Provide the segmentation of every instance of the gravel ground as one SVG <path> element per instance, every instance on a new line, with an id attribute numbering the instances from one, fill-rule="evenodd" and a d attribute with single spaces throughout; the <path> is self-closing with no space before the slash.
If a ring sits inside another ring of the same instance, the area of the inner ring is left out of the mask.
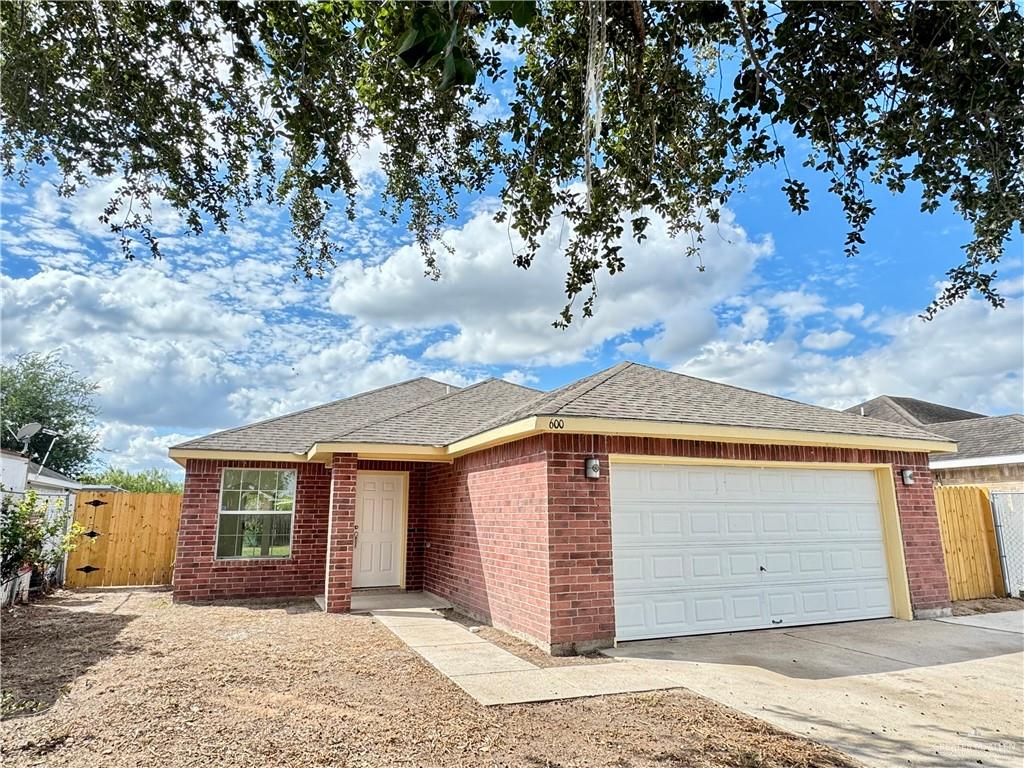
<path id="1" fill-rule="evenodd" d="M 2 688 L 6 717 L 0 725 L 4 766 L 168 766 L 550 766 L 700 766 L 849 766 L 847 759 L 831 749 L 797 737 L 682 690 L 490 708 L 481 707 L 368 616 L 329 616 L 304 603 L 173 606 L 167 592 L 118 590 L 68 593 L 2 615 Z"/>
<path id="2" fill-rule="evenodd" d="M 954 616 L 962 616 L 1020 610 L 1024 609 L 1024 600 L 1009 597 L 1005 598 L 987 598 L 959 601 L 952 603 L 952 612 Z"/>

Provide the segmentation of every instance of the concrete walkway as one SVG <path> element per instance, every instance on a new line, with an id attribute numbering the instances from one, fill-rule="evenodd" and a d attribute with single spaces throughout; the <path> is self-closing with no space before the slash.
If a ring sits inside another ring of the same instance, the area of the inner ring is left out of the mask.
<path id="1" fill-rule="evenodd" d="M 645 665 L 615 660 L 606 664 L 540 668 L 489 642 L 429 608 L 396 608 L 370 611 L 372 615 L 432 665 L 480 703 L 487 706 L 556 700 L 680 687 L 681 683 L 675 682 Z"/>
<path id="2" fill-rule="evenodd" d="M 905 622 L 894 619 L 626 643 L 606 653 L 648 665 L 677 684 L 784 729 L 829 744 L 872 766 L 947 766 L 978 765 L 1022 768 L 1024 757 L 1024 611 L 926 621 Z"/>

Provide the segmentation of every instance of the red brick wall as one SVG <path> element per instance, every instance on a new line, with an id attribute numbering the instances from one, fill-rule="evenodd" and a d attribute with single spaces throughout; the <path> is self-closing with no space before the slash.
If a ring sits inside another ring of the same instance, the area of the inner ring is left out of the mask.
<path id="1" fill-rule="evenodd" d="M 556 652 L 584 651 L 591 647 L 611 646 L 615 631 L 610 500 L 610 487 L 605 454 L 601 454 L 602 472 L 600 479 L 586 479 L 583 467 L 584 459 L 599 454 L 598 447 L 603 448 L 604 438 L 588 435 L 561 435 L 554 439 L 550 436 L 545 440 L 548 462 L 549 510 L 549 586 L 551 613 L 551 644 Z"/>
<path id="2" fill-rule="evenodd" d="M 452 464 L 358 461 L 351 455 L 336 455 L 330 470 L 320 465 L 192 460 L 188 462 L 175 574 L 175 599 L 310 595 L 323 592 L 331 477 L 334 473 L 335 524 L 331 532 L 331 571 L 330 610 L 347 610 L 350 604 L 355 469 L 409 471 L 409 525 L 406 574 L 407 588 L 433 591 L 485 620 L 561 650 L 609 643 L 614 634 L 608 453 L 776 461 L 890 463 L 893 467 L 913 608 L 918 611 L 947 607 L 949 598 L 931 479 L 925 454 L 834 448 L 746 445 L 663 439 L 555 434 L 532 437 L 456 459 Z M 226 466 L 298 469 L 298 479 L 292 557 L 280 560 L 214 560 L 221 469 Z M 592 455 L 602 460 L 602 477 L 597 481 L 584 478 L 583 461 Z M 902 468 L 914 469 L 916 485 L 904 486 L 898 474 Z"/>
<path id="3" fill-rule="evenodd" d="M 485 450 L 455 460 L 451 465 L 430 465 L 426 478 L 427 517 L 425 521 L 424 588 L 445 598 L 493 624 L 536 639 L 543 644 L 549 642 L 548 535 L 547 467 L 542 438 L 536 437 Z"/>
<path id="4" fill-rule="evenodd" d="M 175 600 L 199 600 L 248 597 L 311 596 L 323 591 L 330 475 L 323 465 L 244 461 L 198 460 L 189 459 L 186 466 L 186 475 L 175 561 L 173 594 Z M 297 471 L 296 495 L 291 556 L 287 558 L 241 560 L 215 560 L 215 553 L 221 470 L 226 467 L 293 469 Z"/>
<path id="5" fill-rule="evenodd" d="M 894 478 L 912 606 L 915 612 L 945 608 L 950 605 L 950 594 L 934 494 L 933 481 L 926 454 L 902 454 L 893 460 Z M 914 473 L 914 485 L 909 486 L 902 484 L 901 469 L 911 469 Z"/>

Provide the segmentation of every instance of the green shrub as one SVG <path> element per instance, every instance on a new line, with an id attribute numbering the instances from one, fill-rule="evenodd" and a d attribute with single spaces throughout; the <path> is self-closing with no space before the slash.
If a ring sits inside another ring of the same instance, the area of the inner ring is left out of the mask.
<path id="1" fill-rule="evenodd" d="M 59 564 L 67 553 L 74 550 L 84 529 L 79 523 L 68 524 L 72 514 L 59 502 L 51 509 L 45 501 L 40 501 L 35 491 L 28 491 L 20 498 L 5 493 L 0 498 L 0 578 L 4 582 L 15 577 L 24 565 L 30 565 L 44 576 L 44 588 L 48 588 L 47 574 L 50 568 Z"/>

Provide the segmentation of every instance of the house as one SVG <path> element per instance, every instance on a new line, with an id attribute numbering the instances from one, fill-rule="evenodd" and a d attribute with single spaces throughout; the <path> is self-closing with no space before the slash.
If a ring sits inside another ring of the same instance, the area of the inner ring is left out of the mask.
<path id="1" fill-rule="evenodd" d="M 83 487 L 80 483 L 55 470 L 40 465 L 21 453 L 5 449 L 0 449 L 0 485 L 6 491 L 17 494 L 22 494 L 29 490 L 35 490 L 40 497 L 49 500 L 51 508 L 58 501 L 63 505 L 73 504 L 75 492 Z"/>
<path id="2" fill-rule="evenodd" d="M 1024 414 L 989 416 L 912 398 L 881 396 L 847 409 L 851 413 L 860 413 L 870 417 L 921 428 L 943 436 L 957 443 L 958 450 L 955 456 L 935 454 L 930 457 L 929 465 L 936 483 L 942 485 L 978 484 L 1000 491 L 1024 491 Z"/>
<path id="3" fill-rule="evenodd" d="M 327 612 L 349 611 L 353 589 L 392 587 L 433 592 L 471 615 L 561 654 L 608 646 L 615 641 L 893 616 L 906 619 L 949 612 L 949 594 L 927 455 L 956 450 L 952 442 L 923 429 L 844 413 L 627 362 L 547 393 L 493 379 L 461 389 L 422 377 L 295 413 L 195 439 L 169 449 L 186 471 L 174 580 L 174 598 L 181 601 L 281 596 L 322 596 Z"/>
<path id="4" fill-rule="evenodd" d="M 76 491 L 82 487 L 79 483 L 56 471 L 33 462 L 23 453 L 0 448 L 0 488 L 5 496 L 12 496 L 19 500 L 28 491 L 35 491 L 39 501 L 47 503 L 47 516 L 53 516 L 68 509 L 74 509 Z M 17 579 L 3 585 L 0 591 L 0 605 L 5 606 L 11 602 L 28 600 L 32 571 L 31 567 L 25 566 Z M 63 581 L 63 564 L 54 573 L 54 579 L 58 582 Z"/>

